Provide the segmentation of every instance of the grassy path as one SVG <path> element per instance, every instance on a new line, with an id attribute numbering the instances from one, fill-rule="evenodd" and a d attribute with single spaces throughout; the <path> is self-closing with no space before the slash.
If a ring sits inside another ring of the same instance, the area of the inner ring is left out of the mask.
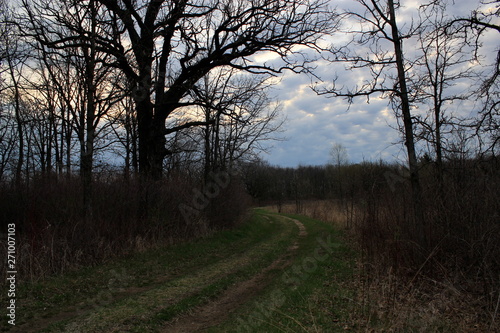
<path id="1" fill-rule="evenodd" d="M 254 210 L 252 217 L 245 224 L 231 231 L 225 231 L 195 242 L 142 253 L 108 264 L 75 272 L 37 284 L 24 286 L 17 318 L 18 325 L 10 331 L 17 332 L 192 332 L 200 331 L 219 332 L 257 332 L 344 331 L 341 323 L 344 315 L 342 305 L 338 303 L 339 297 L 332 303 L 331 293 L 341 294 L 340 282 L 350 277 L 349 251 L 339 242 L 338 233 L 329 225 L 303 217 L 272 214 L 262 210 Z M 2 321 L 2 331 L 9 329 Z"/>

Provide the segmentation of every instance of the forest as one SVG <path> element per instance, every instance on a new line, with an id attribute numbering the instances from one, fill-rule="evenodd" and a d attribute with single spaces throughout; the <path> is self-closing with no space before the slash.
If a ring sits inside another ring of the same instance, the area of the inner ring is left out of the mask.
<path id="1" fill-rule="evenodd" d="M 0 217 L 2 238 L 12 223 L 16 228 L 16 265 L 24 284 L 145 250 L 197 239 L 242 225 L 252 207 L 263 206 L 280 213 L 300 214 L 337 225 L 360 255 L 359 270 L 382 290 L 389 273 L 404 285 L 431 295 L 445 289 L 459 295 L 466 307 L 491 329 L 498 327 L 500 298 L 500 162 L 498 158 L 500 139 L 499 97 L 500 45 L 491 45 L 500 32 L 500 0 L 481 0 L 471 12 L 455 13 L 453 1 L 352 0 L 350 5 L 324 0 L 84 0 L 0 0 Z M 287 125 L 283 107 L 270 91 L 285 73 L 310 77 L 310 89 L 320 97 L 345 101 L 346 109 L 356 101 L 386 100 L 398 126 L 387 128 L 400 134 L 397 144 L 405 153 L 405 160 L 351 162 L 343 144 L 332 144 L 328 164 L 288 167 L 268 164 L 264 154 L 273 152 L 267 143 L 280 141 Z M 336 72 L 320 72 L 323 63 L 329 63 Z M 361 79 L 343 81 L 343 71 Z M 4 264 L 0 269 L 3 277 L 9 271 Z M 2 239 L 2 251 L 8 250 Z"/>

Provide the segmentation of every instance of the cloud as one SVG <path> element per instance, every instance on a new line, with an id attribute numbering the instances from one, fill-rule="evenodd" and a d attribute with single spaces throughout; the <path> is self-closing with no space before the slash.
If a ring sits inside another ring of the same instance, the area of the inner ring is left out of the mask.
<path id="1" fill-rule="evenodd" d="M 273 164 L 286 166 L 309 165 L 320 165 L 328 162 L 330 149 L 334 143 L 340 143 L 346 147 L 351 162 L 360 162 L 364 160 L 384 160 L 404 162 L 406 158 L 405 148 L 401 139 L 402 135 L 398 131 L 395 116 L 389 105 L 388 100 L 375 96 L 370 97 L 369 104 L 364 97 L 356 98 L 350 106 L 345 99 L 319 96 L 309 88 L 316 78 L 305 75 L 286 73 L 273 89 L 274 93 L 282 103 L 287 120 L 284 135 L 289 139 L 283 142 L 273 143 L 274 147 L 268 155 L 262 157 Z M 318 66 L 315 73 L 326 82 L 336 79 L 337 87 L 342 86 L 349 88 L 362 85 L 370 79 L 370 74 L 361 70 L 346 71 L 345 64 L 333 65 L 323 60 L 314 63 Z M 446 14 L 450 17 L 466 16 L 478 5 L 471 2 L 456 1 Z M 488 48 L 484 49 L 490 60 L 496 54 L 498 34 L 493 31 L 484 35 L 484 43 Z M 411 18 L 416 18 L 415 11 L 421 3 L 420 1 L 405 2 L 405 7 L 400 9 L 400 17 L 403 21 L 411 22 Z M 450 111 L 456 115 L 470 115 L 473 102 L 449 105 Z M 405 44 L 407 56 L 412 57 L 417 48 L 414 42 L 407 40 Z M 471 83 L 459 82 L 450 93 L 472 89 Z M 337 6 L 347 6 L 354 1 L 339 1 Z M 343 34 L 336 39 L 344 42 L 347 35 Z M 425 113 L 425 106 L 422 106 L 418 113 Z M 360 53 L 368 50 L 359 46 Z M 269 61 L 276 61 L 269 56 Z M 330 40 L 335 40 L 335 36 Z"/>
<path id="2" fill-rule="evenodd" d="M 339 98 L 335 99 L 317 95 L 310 87 L 310 81 L 307 76 L 287 74 L 274 89 L 283 92 L 280 96 L 287 119 L 284 134 L 289 140 L 275 144 L 270 154 L 262 157 L 273 164 L 286 166 L 307 165 L 319 165 L 327 163 L 329 159 L 329 151 L 334 143 L 340 143 L 346 146 L 351 162 L 360 162 L 365 159 L 369 160 L 384 159 L 393 159 L 393 155 L 398 155 L 399 148 L 391 144 L 399 140 L 397 131 L 390 128 L 390 124 L 395 125 L 392 112 L 387 109 L 387 100 L 373 98 L 368 105 L 365 100 L 349 106 L 345 100 Z"/>
<path id="3" fill-rule="evenodd" d="M 284 136 L 289 140 L 282 142 L 274 143 L 270 154 L 262 157 L 271 163 L 286 166 L 295 166 L 301 164 L 321 165 L 327 163 L 330 158 L 329 151 L 334 143 L 340 143 L 346 146 L 351 162 L 360 162 L 364 160 L 391 159 L 400 158 L 400 148 L 392 143 L 399 142 L 399 133 L 389 126 L 396 126 L 392 110 L 388 110 L 388 102 L 375 96 L 370 98 L 370 103 L 364 98 L 357 99 L 350 107 L 345 99 L 339 98 L 330 98 L 318 95 L 310 88 L 316 79 L 306 75 L 300 75 L 288 72 L 281 79 L 272 89 L 281 102 L 287 119 Z M 367 80 L 368 76 L 355 71 L 346 71 L 343 65 L 335 66 L 322 60 L 317 62 L 317 71 L 326 80 L 335 78 L 343 85 L 351 87 L 362 84 Z"/>

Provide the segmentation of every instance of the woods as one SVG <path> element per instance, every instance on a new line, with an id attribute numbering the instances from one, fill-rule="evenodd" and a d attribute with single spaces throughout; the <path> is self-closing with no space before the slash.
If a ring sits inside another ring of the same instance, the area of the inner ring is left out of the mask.
<path id="1" fill-rule="evenodd" d="M 221 108 L 217 101 L 199 100 L 213 88 L 200 83 L 201 79 L 210 75 L 215 80 L 231 80 L 231 89 L 264 90 L 256 83 L 252 88 L 249 77 L 256 72 L 260 82 L 287 69 L 299 71 L 308 64 L 289 60 L 294 53 L 292 46 L 315 47 L 315 40 L 329 31 L 330 15 L 319 2 L 234 2 L 220 3 L 179 1 L 175 2 L 156 1 L 148 3 L 121 1 L 55 2 L 24 2 L 22 8 L 15 13 L 5 6 L 3 26 L 11 35 L 5 35 L 5 49 L 9 51 L 3 63 L 9 71 L 17 123 L 21 123 L 20 99 L 27 100 L 30 95 L 37 104 L 46 103 L 49 112 L 57 112 L 57 117 L 46 117 L 41 120 L 59 121 L 78 137 L 82 176 L 91 173 L 95 156 L 101 150 L 124 149 L 116 144 L 124 136 L 129 138 L 137 136 L 137 152 L 127 152 L 121 155 L 136 156 L 138 172 L 147 178 L 160 179 L 163 173 L 165 157 L 175 157 L 173 151 L 167 147 L 167 140 L 194 127 L 211 125 L 214 119 L 202 119 L 202 108 L 209 109 Z M 264 63 L 256 63 L 251 58 L 254 54 L 265 51 L 283 57 L 283 63 L 278 67 Z M 74 143 L 73 139 L 66 139 L 65 148 L 58 141 L 58 155 L 71 155 Z M 132 135 L 123 129 L 123 117 L 129 124 L 134 122 L 136 134 Z M 19 164 L 17 172 L 20 178 L 25 148 L 19 150 Z M 242 101 L 226 101 L 225 104 L 241 105 L 246 97 L 240 96 Z M 122 116 L 125 112 L 122 105 L 129 99 L 128 115 Z M 53 157 L 54 146 L 42 147 Z M 6 42 L 13 39 L 20 45 L 14 48 Z M 19 124 L 20 143 L 26 139 Z M 56 132 L 65 132 L 56 124 L 51 124 Z M 37 170 L 29 170 L 28 177 Z M 75 162 L 66 160 L 67 165 Z"/>
<path id="2" fill-rule="evenodd" d="M 260 204 L 326 219 L 333 214 L 353 236 L 364 257 L 382 275 L 389 270 L 409 277 L 464 284 L 464 292 L 481 294 L 494 323 L 498 310 L 498 205 L 499 101 L 500 45 L 491 43 L 500 31 L 500 1 L 483 0 L 470 12 L 457 13 L 449 0 L 415 3 L 390 0 L 360 0 L 338 3 L 322 0 L 155 0 L 17 1 L 0 0 L 0 205 L 2 228 L 16 222 L 20 240 L 19 259 L 27 280 L 34 280 L 82 266 L 94 265 L 112 257 L 203 236 L 241 223 L 249 206 Z M 388 161 L 348 161 L 349 148 L 339 142 L 332 145 L 330 165 L 286 167 L 268 165 L 262 153 L 271 152 L 269 142 L 285 140 L 287 103 L 272 93 L 286 74 L 303 75 L 318 98 L 335 98 L 342 113 L 360 101 L 385 101 L 393 129 L 400 135 L 398 145 L 405 156 Z"/>
<path id="3" fill-rule="evenodd" d="M 334 14 L 320 1 L 51 1 L 39 0 L 14 3 L 2 0 L 1 39 L 2 86 L 1 91 L 1 143 L 2 223 L 16 221 L 27 244 L 21 257 L 33 276 L 63 271 L 65 267 L 99 261 L 114 252 L 118 255 L 133 249 L 138 238 L 151 245 L 198 235 L 238 223 L 248 203 L 243 186 L 236 172 L 230 172 L 232 180 L 203 205 L 203 211 L 186 221 L 179 207 L 192 201 L 212 183 L 214 174 L 227 173 L 266 149 L 261 142 L 278 138 L 283 121 L 278 102 L 269 96 L 270 79 L 285 71 L 301 72 L 310 67 L 309 59 L 295 60 L 296 48 L 316 49 L 317 39 L 332 31 Z M 280 63 L 256 62 L 255 54 L 276 55 Z M 43 253 L 48 246 L 62 255 L 46 257 Z M 46 261 L 36 268 L 35 260 Z M 120 235 L 112 236 L 119 229 Z"/>

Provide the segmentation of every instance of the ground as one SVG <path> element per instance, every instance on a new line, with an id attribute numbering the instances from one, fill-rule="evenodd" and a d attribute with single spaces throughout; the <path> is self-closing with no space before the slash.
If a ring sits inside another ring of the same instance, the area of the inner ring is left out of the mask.
<path id="1" fill-rule="evenodd" d="M 16 328 L 2 326 L 2 331 L 9 329 L 13 332 L 280 332 L 326 332 L 345 331 L 346 327 L 347 310 L 341 303 L 350 297 L 337 297 L 345 292 L 339 287 L 351 275 L 348 250 L 342 243 L 338 232 L 330 225 L 304 217 L 279 215 L 262 210 L 254 210 L 253 215 L 248 221 L 234 230 L 219 232 L 207 238 L 167 248 L 151 250 L 96 267 L 84 269 L 38 283 L 27 284 L 18 313 Z M 338 304 L 332 304 L 332 299 L 338 299 Z"/>

